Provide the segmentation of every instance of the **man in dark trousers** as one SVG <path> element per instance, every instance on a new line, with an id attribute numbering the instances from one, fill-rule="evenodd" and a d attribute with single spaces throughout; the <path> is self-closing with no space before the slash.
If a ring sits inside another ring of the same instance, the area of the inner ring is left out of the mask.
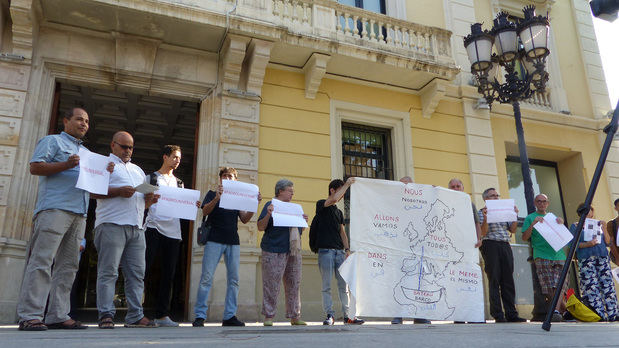
<path id="1" fill-rule="evenodd" d="M 334 317 L 333 303 L 331 295 L 331 283 L 334 272 L 337 280 L 339 296 L 342 306 L 344 324 L 364 324 L 363 320 L 354 317 L 350 318 L 349 311 L 349 295 L 346 283 L 339 273 L 338 269 L 350 253 L 348 239 L 345 232 L 343 213 L 337 208 L 336 203 L 341 200 L 347 190 L 354 181 L 353 176 L 345 182 L 337 178 L 329 183 L 329 195 L 327 199 L 316 201 L 316 221 L 311 224 L 318 228 L 314 234 L 310 233 L 310 242 L 318 252 L 318 264 L 322 279 L 322 289 L 323 307 L 327 315 L 323 325 L 334 325 Z"/>

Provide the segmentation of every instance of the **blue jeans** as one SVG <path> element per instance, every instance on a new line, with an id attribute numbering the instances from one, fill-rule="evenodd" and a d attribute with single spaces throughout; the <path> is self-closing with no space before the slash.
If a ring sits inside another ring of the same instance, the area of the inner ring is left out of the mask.
<path id="1" fill-rule="evenodd" d="M 322 279 L 322 290 L 323 308 L 328 315 L 334 316 L 333 303 L 331 295 L 331 282 L 334 272 L 337 281 L 339 297 L 342 305 L 343 316 L 348 318 L 349 302 L 348 289 L 345 281 L 339 273 L 338 269 L 343 262 L 345 261 L 346 257 L 344 250 L 330 249 L 319 249 L 318 256 L 318 264 Z"/>
<path id="2" fill-rule="evenodd" d="M 240 246 L 223 244 L 209 241 L 204 247 L 204 253 L 202 263 L 202 267 L 201 278 L 198 287 L 196 302 L 194 309 L 195 318 L 201 318 L 206 319 L 208 307 L 208 298 L 216 268 L 223 253 L 227 274 L 227 286 L 224 311 L 223 320 L 229 319 L 236 315 L 237 307 L 240 257 Z"/>

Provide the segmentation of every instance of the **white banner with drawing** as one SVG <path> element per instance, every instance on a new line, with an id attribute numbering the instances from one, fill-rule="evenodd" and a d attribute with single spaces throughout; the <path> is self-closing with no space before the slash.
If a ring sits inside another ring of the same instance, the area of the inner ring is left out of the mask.
<path id="1" fill-rule="evenodd" d="M 350 209 L 350 230 L 351 248 L 354 252 L 340 268 L 340 272 L 347 282 L 356 301 L 356 315 L 378 317 L 397 317 L 479 322 L 484 320 L 484 306 L 482 276 L 478 250 L 474 246 L 477 240 L 470 199 L 467 194 L 429 185 L 405 184 L 400 182 L 357 178 L 351 188 Z"/>

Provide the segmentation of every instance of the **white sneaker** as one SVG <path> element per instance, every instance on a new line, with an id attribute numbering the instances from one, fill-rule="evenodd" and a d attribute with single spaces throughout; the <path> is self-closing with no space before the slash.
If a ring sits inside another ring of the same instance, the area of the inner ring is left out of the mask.
<path id="1" fill-rule="evenodd" d="M 160 326 L 158 327 L 178 327 L 179 325 L 178 323 L 171 320 L 169 316 L 167 316 L 162 319 L 154 319 L 154 322 Z"/>
<path id="2" fill-rule="evenodd" d="M 334 323 L 334 319 L 332 315 L 328 314 L 326 319 L 323 321 L 323 325 L 333 325 Z"/>

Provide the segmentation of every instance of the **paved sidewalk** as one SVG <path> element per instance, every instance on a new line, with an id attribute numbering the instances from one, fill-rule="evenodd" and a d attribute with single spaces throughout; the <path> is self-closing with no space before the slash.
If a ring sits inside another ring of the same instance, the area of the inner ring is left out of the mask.
<path id="1" fill-rule="evenodd" d="M 0 347 L 5 348 L 16 347 L 22 348 L 33 347 L 41 348 L 70 347 L 130 347 L 146 345 L 161 347 L 270 347 L 370 347 L 376 348 L 397 347 L 551 347 L 617 347 L 619 343 L 619 323 L 554 323 L 550 332 L 543 331 L 540 323 L 510 324 L 461 324 L 441 323 L 429 325 L 390 325 L 384 322 L 371 322 L 361 326 L 342 325 L 326 326 L 314 323 L 306 327 L 292 327 L 286 323 L 278 323 L 273 327 L 263 327 L 261 323 L 253 323 L 243 328 L 225 328 L 211 324 L 203 328 L 194 328 L 189 324 L 184 324 L 179 328 L 128 329 L 118 325 L 114 330 L 101 330 L 92 325 L 86 330 L 69 331 L 65 330 L 54 330 L 43 332 L 19 332 L 16 326 L 0 326 Z"/>

